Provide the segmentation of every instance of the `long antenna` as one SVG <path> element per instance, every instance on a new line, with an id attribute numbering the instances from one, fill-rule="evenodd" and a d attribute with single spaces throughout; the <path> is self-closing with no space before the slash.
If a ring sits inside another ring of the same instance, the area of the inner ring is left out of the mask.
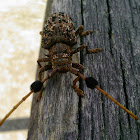
<path id="1" fill-rule="evenodd" d="M 41 90 L 43 86 L 43 84 L 48 78 L 49 77 L 46 78 L 42 81 L 38 81 L 38 80 L 33 83 L 32 84 L 30 87 L 31 91 L 25 96 L 14 106 L 12 110 L 10 110 L 8 114 L 0 121 L 0 127 L 4 122 L 11 114 L 14 110 L 16 110 L 17 107 L 24 101 L 34 92 L 35 93 L 39 91 L 40 91 L 40 95 L 41 94 L 43 90 Z"/>
<path id="2" fill-rule="evenodd" d="M 131 117 L 136 120 L 139 120 L 139 118 L 126 108 L 117 101 L 106 92 L 97 86 L 97 81 L 93 78 L 92 77 L 92 82 L 89 84 L 86 79 L 83 75 L 79 75 L 81 76 L 83 80 L 86 80 L 86 83 L 88 87 L 93 89 L 94 88 L 95 88 L 110 99 L 111 100 L 125 111 L 130 114 Z M 47 79 L 48 78 L 44 79 L 41 83 L 41 81 L 37 81 L 32 84 L 31 87 L 32 90 L 25 96 L 14 106 L 12 110 L 10 110 L 8 114 L 0 121 L 0 127 L 4 122 L 11 114 L 14 110 L 16 110 L 17 107 L 30 96 L 33 92 L 37 92 L 37 91 L 41 90 L 41 88 L 43 84 Z M 95 86 L 92 87 L 92 86 L 93 82 Z"/>
<path id="3" fill-rule="evenodd" d="M 10 115 L 14 110 L 16 110 L 17 107 L 30 96 L 34 91 L 32 89 L 27 95 L 22 98 L 22 100 L 21 100 L 14 106 L 12 110 L 10 110 L 8 114 L 0 121 L 0 127 L 4 122 Z"/>
<path id="4" fill-rule="evenodd" d="M 111 100 L 125 111 L 130 114 L 131 117 L 136 120 L 139 120 L 139 118 L 126 108 L 117 101 L 106 92 L 97 86 L 95 86 L 96 89 L 106 96 Z"/>
<path id="5" fill-rule="evenodd" d="M 136 120 L 139 120 L 139 118 L 126 108 L 117 101 L 106 92 L 97 86 L 98 85 L 98 81 L 92 77 L 86 77 L 86 78 L 82 76 L 83 78 L 81 79 L 85 80 L 87 87 L 93 89 L 95 88 L 100 92 L 106 96 L 111 100 L 125 111 L 130 114 L 131 117 Z"/>

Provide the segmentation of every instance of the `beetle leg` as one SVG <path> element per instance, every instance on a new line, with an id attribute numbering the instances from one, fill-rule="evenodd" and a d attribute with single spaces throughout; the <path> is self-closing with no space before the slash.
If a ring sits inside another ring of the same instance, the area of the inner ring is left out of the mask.
<path id="1" fill-rule="evenodd" d="M 40 92 L 39 92 L 37 97 L 36 98 L 36 102 L 37 102 L 41 99 L 43 90 L 44 90 L 44 86 L 43 85 Z"/>
<path id="2" fill-rule="evenodd" d="M 73 82 L 73 87 L 75 91 L 76 91 L 78 95 L 84 96 L 83 91 L 81 89 L 80 90 L 76 84 L 78 82 L 80 78 L 80 76 L 78 76 Z M 80 64 L 76 63 L 72 63 L 72 67 L 80 70 L 80 71 L 83 75 L 84 67 L 84 66 Z"/>
<path id="3" fill-rule="evenodd" d="M 84 74 L 82 74 L 78 71 L 72 68 L 70 68 L 70 72 L 76 75 L 77 76 L 78 76 L 73 82 L 73 87 L 77 93 L 79 95 L 84 96 L 83 91 L 79 89 L 77 85 L 76 86 L 76 82 L 80 79 L 78 78 L 83 78 L 81 79 L 85 80 L 85 77 L 82 75 Z"/>
<path id="4" fill-rule="evenodd" d="M 48 79 L 55 75 L 55 73 L 58 71 L 54 70 L 49 74 L 48 74 L 46 78 L 40 82 L 44 83 L 47 79 Z M 44 90 L 44 86 L 43 85 L 36 99 L 37 102 L 41 99 L 43 90 Z"/>
<path id="5" fill-rule="evenodd" d="M 42 81 L 41 76 L 42 78 L 42 73 L 45 71 L 52 69 L 52 65 L 46 65 L 42 67 L 41 67 L 39 71 L 38 76 L 39 80 Z M 36 99 L 37 102 L 41 99 L 42 93 L 44 89 L 43 85 L 41 89 L 41 90 L 38 95 Z"/>
<path id="6" fill-rule="evenodd" d="M 52 72 L 48 74 L 44 80 L 42 80 L 43 83 L 48 79 L 52 77 L 56 74 L 57 70 L 53 70 Z"/>
<path id="7" fill-rule="evenodd" d="M 76 35 L 77 37 L 77 35 L 84 36 L 88 35 L 93 32 L 92 30 L 88 30 L 84 32 L 83 33 L 84 27 L 85 26 L 81 25 L 80 26 L 75 33 Z"/>
<path id="8" fill-rule="evenodd" d="M 102 51 L 102 48 L 88 49 L 88 46 L 84 44 L 78 47 L 78 48 L 71 52 L 71 56 L 72 55 L 78 52 L 84 50 L 82 49 L 86 49 L 86 53 L 88 54 L 93 53 L 97 53 Z"/>
<path id="9" fill-rule="evenodd" d="M 49 62 L 50 60 L 50 58 L 39 58 L 37 61 L 39 68 L 40 68 L 43 66 L 39 63 L 42 62 Z"/>
<path id="10" fill-rule="evenodd" d="M 82 74 L 84 70 L 84 66 L 82 64 L 76 63 L 72 63 L 72 67 L 80 70 L 80 71 Z"/>
<path id="11" fill-rule="evenodd" d="M 52 65 L 46 65 L 42 67 L 41 67 L 38 74 L 38 77 L 40 81 L 42 80 L 41 77 L 42 77 L 42 73 L 45 71 L 52 69 Z"/>

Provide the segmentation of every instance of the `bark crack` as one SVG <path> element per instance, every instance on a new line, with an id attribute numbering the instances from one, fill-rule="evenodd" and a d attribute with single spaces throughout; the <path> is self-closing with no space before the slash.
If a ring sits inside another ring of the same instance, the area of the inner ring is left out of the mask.
<path id="1" fill-rule="evenodd" d="M 93 119 L 93 111 L 91 112 L 91 140 L 93 140 L 94 139 L 94 130 L 96 129 L 94 128 L 94 124 L 93 124 L 94 123 L 94 119 Z M 91 105 L 92 106 L 92 105 Z M 93 108 L 93 107 L 92 108 Z"/>
<path id="2" fill-rule="evenodd" d="M 120 133 L 120 138 L 121 140 L 124 136 L 123 130 L 121 122 L 121 119 L 119 117 L 119 121 Z M 119 109 L 119 113 L 120 115 L 120 111 Z"/>
<path id="3" fill-rule="evenodd" d="M 81 134 L 81 105 L 82 105 L 81 101 L 81 97 L 79 97 L 78 110 L 78 140 L 80 140 Z M 79 85 L 79 87 L 80 87 L 80 86 Z"/>
<path id="4" fill-rule="evenodd" d="M 78 111 L 78 118 L 79 116 L 78 121 L 78 140 L 82 139 L 81 138 L 81 125 L 82 121 L 81 123 L 82 117 L 81 113 L 82 115 L 81 109 L 82 105 L 82 101 L 80 96 L 79 96 Z M 81 0 L 81 11 L 82 25 L 84 25 L 83 10 L 83 0 Z M 82 91 L 83 89 L 83 81 L 81 78 L 79 81 L 79 87 Z M 84 53 L 80 52 L 80 64 L 83 64 L 83 54 Z M 83 44 L 83 39 L 84 38 L 80 37 L 80 44 Z"/>
<path id="5" fill-rule="evenodd" d="M 132 12 L 133 6 L 132 8 L 131 0 L 128 0 L 128 1 L 130 8 L 131 15 L 132 19 L 131 17 L 132 21 L 132 24 L 133 28 L 137 33 L 137 29 L 136 31 L 137 27 L 135 25 L 134 21 L 133 10 Z"/>
<path id="6" fill-rule="evenodd" d="M 109 38 L 110 48 L 110 52 L 113 57 L 112 46 L 112 22 L 110 13 L 110 9 L 109 0 L 106 0 L 107 5 L 108 19 L 109 27 L 108 32 Z"/>
<path id="7" fill-rule="evenodd" d="M 124 92 L 125 96 L 125 101 L 127 110 L 129 108 L 128 105 L 129 104 L 128 101 L 128 97 L 126 88 L 126 84 L 125 71 L 123 67 L 123 61 L 121 56 L 120 59 L 120 66 L 122 73 L 123 87 Z M 131 134 L 131 127 L 130 126 L 131 126 L 130 122 L 130 118 L 128 114 L 127 113 L 128 119 L 128 125 L 129 123 L 130 132 Z"/>

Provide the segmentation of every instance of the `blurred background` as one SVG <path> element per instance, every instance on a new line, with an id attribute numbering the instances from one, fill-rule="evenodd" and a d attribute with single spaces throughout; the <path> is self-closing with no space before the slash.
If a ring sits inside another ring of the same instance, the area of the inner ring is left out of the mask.
<path id="1" fill-rule="evenodd" d="M 39 53 L 40 47 L 41 37 L 39 33 L 42 29 L 43 25 L 47 0 L 26 0 L 22 1 L 16 0 L 1 0 L 0 3 L 0 121 L 22 98 L 22 97 L 26 95 L 29 91 L 30 84 L 35 80 L 37 65 L 36 61 L 37 61 Z M 5 122 L 0 128 L 0 140 L 26 140 L 27 136 L 28 126 L 28 121 L 30 116 L 30 112 L 32 99 L 32 94 L 28 99 L 19 106 Z"/>

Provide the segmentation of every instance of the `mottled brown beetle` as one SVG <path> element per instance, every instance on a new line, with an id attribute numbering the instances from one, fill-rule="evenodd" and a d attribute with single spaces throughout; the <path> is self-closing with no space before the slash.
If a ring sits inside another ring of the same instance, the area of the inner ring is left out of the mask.
<path id="1" fill-rule="evenodd" d="M 84 28 L 82 24 L 75 32 L 75 26 L 74 28 L 73 22 L 69 16 L 63 13 L 54 13 L 46 22 L 43 31 L 39 33 L 42 35 L 42 46 L 44 49 L 48 49 L 49 53 L 47 56 L 47 58 L 41 58 L 37 61 L 40 68 L 39 71 L 38 77 L 40 81 L 44 82 L 45 81 L 49 78 L 51 78 L 54 74 L 58 72 L 61 73 L 65 73 L 69 71 L 74 74 L 78 76 L 74 81 L 73 83 L 73 87 L 77 93 L 79 95 L 84 96 L 83 91 L 79 89 L 77 85 L 76 84 L 77 81 L 79 81 L 80 77 L 85 80 L 85 79 L 82 75 L 84 66 L 80 64 L 76 63 L 72 63 L 72 55 L 84 49 L 85 48 L 87 53 L 97 53 L 103 50 L 100 48 L 89 50 L 87 45 L 82 45 L 76 49 L 74 50 L 73 46 L 77 43 L 77 37 L 78 35 L 83 36 L 90 34 L 92 31 L 87 31 L 83 32 L 83 30 Z M 42 80 L 41 76 L 44 71 L 51 70 L 52 68 L 52 72 L 49 74 L 47 76 L 43 81 Z M 51 62 L 51 64 L 43 66 L 39 63 L 42 62 Z M 41 97 L 43 87 L 42 88 L 37 98 L 37 102 Z M 33 88 L 36 87 L 36 83 L 35 82 L 32 86 L 31 84 L 31 89 L 35 89 Z M 37 85 L 39 83 L 38 81 Z"/>
<path id="2" fill-rule="evenodd" d="M 88 54 L 93 53 L 97 53 L 103 50 L 100 48 L 89 50 L 87 45 L 84 44 L 74 50 L 74 46 L 77 42 L 77 36 L 84 36 L 89 34 L 93 32 L 91 30 L 83 32 L 84 27 L 82 24 L 75 32 L 75 28 L 72 21 L 70 17 L 63 13 L 56 13 L 49 17 L 49 18 L 46 22 L 43 31 L 39 33 L 42 35 L 42 46 L 44 49 L 48 49 L 49 53 L 45 58 L 39 58 L 38 61 L 39 69 L 40 67 L 38 76 L 39 80 L 34 82 L 31 86 L 31 91 L 25 96 L 22 99 L 19 103 L 15 105 L 11 111 L 1 120 L 0 125 L 4 124 L 3 123 L 18 106 L 24 101 L 34 92 L 39 92 L 39 94 L 37 97 L 37 101 L 39 101 L 41 97 L 44 88 L 43 87 L 43 83 L 48 79 L 55 75 L 57 72 L 61 73 L 65 73 L 69 71 L 77 76 L 77 77 L 73 82 L 73 87 L 77 94 L 81 96 L 84 96 L 83 92 L 81 89 L 80 90 L 76 84 L 79 80 L 81 77 L 86 83 L 87 87 L 88 87 L 92 89 L 96 88 L 98 90 L 103 94 L 128 113 L 129 113 L 131 117 L 137 120 L 139 119 L 139 118 L 123 106 L 113 98 L 106 92 L 97 86 L 98 82 L 92 77 L 87 77 L 87 78 L 83 76 L 83 72 L 84 66 L 80 64 L 76 63 L 72 63 L 72 55 L 84 49 L 86 49 L 86 53 Z M 50 72 L 42 81 L 42 73 L 48 70 L 52 70 L 51 74 Z M 50 62 L 50 64 L 43 66 L 40 63 L 43 62 Z"/>

